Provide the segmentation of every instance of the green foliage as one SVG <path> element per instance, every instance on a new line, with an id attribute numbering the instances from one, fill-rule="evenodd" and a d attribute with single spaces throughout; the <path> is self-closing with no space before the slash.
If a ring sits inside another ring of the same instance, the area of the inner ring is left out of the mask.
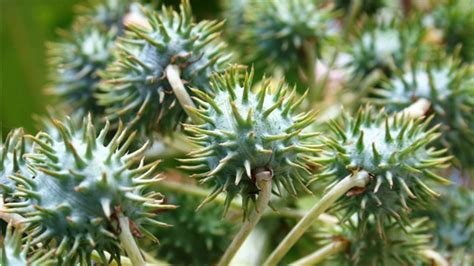
<path id="1" fill-rule="evenodd" d="M 435 25 L 442 30 L 446 48 L 450 52 L 454 52 L 457 47 L 461 45 L 461 56 L 464 61 L 471 62 L 474 60 L 474 36 L 471 31 L 474 27 L 474 4 L 472 0 L 447 0 L 442 4 L 437 5 L 433 12 L 433 16 L 435 20 Z"/>
<path id="2" fill-rule="evenodd" d="M 136 235 L 146 234 L 145 224 L 163 225 L 154 219 L 157 210 L 174 208 L 173 206 L 163 205 L 161 195 L 155 192 L 144 194 L 144 190 L 158 180 L 153 171 L 157 168 L 157 161 L 144 165 L 143 161 L 136 165 L 147 145 L 129 154 L 128 149 L 137 132 L 130 133 L 128 128 L 123 129 L 121 125 L 108 145 L 104 142 L 109 128 L 108 123 L 98 136 L 89 116 L 83 123 L 81 128 L 75 127 L 69 119 L 64 123 L 53 119 L 55 135 L 39 132 L 36 136 L 28 136 L 35 144 L 31 153 L 25 155 L 31 169 L 36 172 L 31 175 L 16 175 L 17 191 L 13 194 L 25 200 L 6 204 L 10 211 L 23 215 L 28 229 L 28 234 L 33 238 L 32 245 L 39 243 L 55 249 L 55 254 L 62 263 L 70 264 L 78 262 L 88 264 L 91 260 L 91 251 L 96 250 L 106 262 L 104 251 L 111 253 L 118 260 L 120 252 L 117 239 L 118 231 L 116 224 L 117 215 L 122 212 L 131 219 Z"/>
<path id="3" fill-rule="evenodd" d="M 385 6 L 386 6 L 386 1 L 384 0 L 335 0 L 335 6 L 336 10 L 341 8 L 344 12 L 346 14 L 350 13 L 351 9 L 356 4 L 360 5 L 359 6 L 360 12 L 368 15 L 372 15 L 376 14 L 379 10 Z"/>
<path id="4" fill-rule="evenodd" d="M 29 146 L 27 142 L 24 138 L 24 134 L 23 129 L 19 128 L 11 131 L 7 136 L 4 144 L 0 146 L 0 191 L 1 195 L 5 198 L 9 198 L 14 191 L 15 187 L 14 179 L 16 174 L 23 175 L 28 175 L 28 170 L 23 155 L 29 150 Z"/>
<path id="5" fill-rule="evenodd" d="M 407 69 L 403 72 L 399 69 L 396 76 L 384 85 L 384 89 L 375 91 L 376 94 L 383 97 L 383 100 L 373 100 L 393 111 L 398 111 L 408 106 L 420 98 L 429 100 L 431 104 L 431 112 L 435 115 L 431 126 L 438 124 L 442 125 L 441 129 L 443 133 L 442 144 L 450 149 L 451 153 L 457 157 L 467 168 L 471 167 L 474 154 L 474 65 L 462 65 L 458 59 L 450 57 L 441 57 L 436 60 Z"/>
<path id="6" fill-rule="evenodd" d="M 426 184 L 427 181 L 434 181 L 440 183 L 449 183 L 449 181 L 434 173 L 433 170 L 446 167 L 446 163 L 452 158 L 442 155 L 447 151 L 430 148 L 430 144 L 440 135 L 436 133 L 437 127 L 427 130 L 430 119 L 422 123 L 419 119 L 413 120 L 402 115 L 389 117 L 383 112 L 375 114 L 368 105 L 365 110 L 360 109 L 355 118 L 346 114 L 338 121 L 330 121 L 329 126 L 333 134 L 325 142 L 328 147 L 326 154 L 315 161 L 325 164 L 320 173 L 313 178 L 310 182 L 320 179 L 327 179 L 331 181 L 337 181 L 354 172 L 363 170 L 368 172 L 371 177 L 371 181 L 362 191 L 355 189 L 339 200 L 338 207 L 344 209 L 346 219 L 354 213 L 358 213 L 364 221 L 373 216 L 380 228 L 390 216 L 401 222 L 408 223 L 407 211 L 413 207 L 419 208 L 433 200 L 432 197 L 439 195 Z M 359 227 L 364 230 L 363 222 Z"/>
<path id="7" fill-rule="evenodd" d="M 317 134 L 313 132 L 302 132 L 306 127 L 313 122 L 315 115 L 314 111 L 295 115 L 296 110 L 304 98 L 296 99 L 295 89 L 291 90 L 281 81 L 273 87 L 269 80 L 264 81 L 255 89 L 256 93 L 252 92 L 253 84 L 253 71 L 244 73 L 237 67 L 233 67 L 224 74 L 215 76 L 211 82 L 211 92 L 207 94 L 194 90 L 198 95 L 203 108 L 193 111 L 206 122 L 200 125 L 186 125 L 185 130 L 191 133 L 190 140 L 203 147 L 190 153 L 191 159 L 180 160 L 186 164 L 180 168 L 196 171 L 194 177 L 200 178 L 202 183 L 211 181 L 215 183 L 213 192 L 203 203 L 211 200 L 224 190 L 227 194 L 225 209 L 229 207 L 231 200 L 239 193 L 242 197 L 244 210 L 248 208 L 249 199 L 254 198 L 259 190 L 255 183 L 255 174 L 263 170 L 269 170 L 272 174 L 274 187 L 281 192 L 282 187 L 291 194 L 296 195 L 295 183 L 305 189 L 303 183 L 311 173 L 312 164 L 308 156 L 320 150 L 320 145 L 313 144 L 307 139 Z"/>
<path id="8" fill-rule="evenodd" d="M 160 236 L 160 245 L 157 251 L 157 257 L 165 259 L 176 264 L 187 265 L 195 265 L 212 264 L 216 263 L 227 247 L 230 243 L 235 230 L 234 224 L 226 220 L 220 219 L 222 215 L 222 210 L 217 204 L 211 204 L 197 212 L 196 209 L 201 199 L 191 196 L 180 194 L 172 194 L 167 196 L 167 202 L 174 204 L 179 205 L 178 209 L 171 212 L 166 212 L 161 215 L 161 220 L 174 226 L 170 228 L 156 228 L 156 235 Z M 149 250 L 156 251 L 155 247 Z"/>
<path id="9" fill-rule="evenodd" d="M 103 93 L 97 95 L 99 103 L 105 107 L 107 116 L 116 121 L 120 118 L 128 123 L 137 123 L 140 133 L 148 135 L 155 131 L 165 134 L 171 134 L 179 124 L 187 119 L 168 82 L 165 71 L 166 67 L 171 64 L 176 65 L 180 68 L 180 76 L 185 82 L 202 90 L 207 90 L 209 77 L 214 72 L 221 72 L 229 61 L 231 56 L 225 52 L 225 44 L 218 39 L 223 22 L 213 21 L 203 21 L 195 23 L 192 17 L 191 8 L 188 1 L 183 1 L 179 14 L 170 7 L 164 7 L 158 12 L 147 10 L 148 26 L 141 26 L 134 24 L 130 25 L 121 41 L 117 51 L 118 57 L 117 61 L 111 64 L 103 76 L 106 80 L 102 89 Z"/>

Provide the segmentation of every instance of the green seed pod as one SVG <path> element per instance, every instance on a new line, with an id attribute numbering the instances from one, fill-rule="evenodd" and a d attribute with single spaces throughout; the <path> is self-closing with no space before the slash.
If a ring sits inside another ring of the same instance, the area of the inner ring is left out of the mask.
<path id="1" fill-rule="evenodd" d="M 84 263 L 89 265 L 92 250 L 96 250 L 106 263 L 104 251 L 109 252 L 118 262 L 120 251 L 118 239 L 117 217 L 122 213 L 130 219 L 131 231 L 137 236 L 148 233 L 144 226 L 148 224 L 160 226 L 164 224 L 155 220 L 158 210 L 175 208 L 172 206 L 162 204 L 162 195 L 155 192 L 144 194 L 144 190 L 158 181 L 158 177 L 154 174 L 158 161 L 144 165 L 142 155 L 147 145 L 135 151 L 128 153 L 128 147 L 133 142 L 136 132 L 129 134 L 129 130 L 119 126 L 113 138 L 108 144 L 104 143 L 109 127 L 108 122 L 97 137 L 90 117 L 83 122 L 82 129 L 75 128 L 70 119 L 64 123 L 56 120 L 52 121 L 57 134 L 39 133 L 35 136 L 28 136 L 35 144 L 31 153 L 25 156 L 29 165 L 35 172 L 33 176 L 16 176 L 17 188 L 15 195 L 25 199 L 20 203 L 7 203 L 6 207 L 12 212 L 18 213 L 23 216 L 28 229 L 28 234 L 33 238 L 32 245 L 41 243 L 51 249 L 56 248 L 55 254 L 64 264 Z"/>
<path id="2" fill-rule="evenodd" d="M 87 114 L 89 112 L 96 114 L 100 114 L 103 112 L 102 108 L 97 104 L 93 94 L 97 91 L 100 80 L 98 73 L 105 69 L 107 63 L 111 62 L 112 56 L 112 50 L 115 45 L 115 39 L 117 35 L 116 30 L 104 31 L 100 29 L 100 24 L 93 24 L 89 23 L 79 23 L 75 25 L 71 33 L 66 33 L 65 40 L 57 43 L 50 43 L 48 46 L 49 62 L 51 71 L 51 84 L 47 92 L 58 97 L 61 101 L 61 105 L 71 113 Z"/>
<path id="3" fill-rule="evenodd" d="M 29 146 L 27 142 L 24 138 L 24 133 L 22 128 L 18 128 L 11 131 L 6 138 L 5 143 L 0 143 L 0 194 L 5 198 L 9 198 L 15 189 L 15 183 L 12 179 L 16 174 L 25 175 L 29 172 L 26 165 L 23 155 L 29 150 Z"/>
<path id="4" fill-rule="evenodd" d="M 435 133 L 437 127 L 427 130 L 430 118 L 421 124 L 420 119 L 412 120 L 407 118 L 403 115 L 387 117 L 382 110 L 375 116 L 369 106 L 364 110 L 360 109 L 355 118 L 344 115 L 342 121 L 330 121 L 329 126 L 334 135 L 324 141 L 329 147 L 327 154 L 314 161 L 325 163 L 324 169 L 309 182 L 327 178 L 332 182 L 336 182 L 354 172 L 363 170 L 369 173 L 371 180 L 365 188 L 352 190 L 339 200 L 336 209 L 345 209 L 345 218 L 349 217 L 354 213 L 358 213 L 363 220 L 373 216 L 379 224 L 392 217 L 401 222 L 406 222 L 407 211 L 411 208 L 421 208 L 437 194 L 425 183 L 430 180 L 440 183 L 449 183 L 449 181 L 439 176 L 433 172 L 434 169 L 446 167 L 448 161 L 452 158 L 443 155 L 447 150 L 439 150 L 428 147 L 434 140 L 439 137 L 439 133 Z M 365 229 L 361 225 L 361 230 Z"/>
<path id="5" fill-rule="evenodd" d="M 434 227 L 434 238 L 437 249 L 441 250 L 450 258 L 453 265 L 468 265 L 474 261 L 474 229 L 473 225 L 474 221 L 474 192 L 460 185 L 457 184 L 441 190 L 441 195 L 438 201 L 434 203 L 435 207 L 425 211 L 420 212 L 419 215 L 428 216 L 433 223 Z"/>
<path id="6" fill-rule="evenodd" d="M 430 248 L 432 238 L 429 233 L 430 229 L 427 218 L 413 220 L 408 226 L 403 227 L 399 224 L 393 221 L 382 224 L 378 224 L 372 220 L 367 222 L 364 226 L 366 230 L 363 234 L 359 234 L 360 220 L 354 219 L 341 225 L 331 225 L 320 228 L 316 236 L 320 245 L 325 245 L 331 241 L 345 241 L 349 242 L 346 250 L 329 257 L 323 265 L 424 265 L 427 261 L 420 253 L 424 250 Z M 380 226 L 383 226 L 383 235 Z"/>
<path id="7" fill-rule="evenodd" d="M 200 212 L 196 212 L 200 199 L 195 197 L 179 194 L 175 194 L 170 196 L 167 195 L 167 202 L 181 206 L 176 210 L 164 213 L 160 216 L 162 221 L 174 226 L 171 228 L 157 228 L 156 235 L 160 235 L 160 244 L 159 248 L 153 247 L 153 252 L 156 252 L 158 258 L 162 258 L 171 263 L 182 265 L 204 265 L 215 264 L 225 251 L 226 248 L 230 243 L 234 234 L 234 224 L 225 220 L 219 219 L 222 214 L 222 210 L 218 205 L 214 204 L 202 209 Z"/>
<path id="8" fill-rule="evenodd" d="M 354 79 L 362 78 L 369 74 L 375 70 L 379 70 L 387 75 L 391 75 L 390 66 L 393 62 L 397 66 L 401 66 L 410 58 L 415 59 L 421 53 L 420 44 L 423 32 L 420 26 L 415 22 L 401 22 L 397 19 L 393 19 L 389 22 L 377 22 L 374 20 L 369 21 L 365 27 L 363 32 L 358 33 L 357 38 L 349 51 L 353 58 L 349 65 L 352 70 Z"/>
<path id="9" fill-rule="evenodd" d="M 19 229 L 14 230 L 12 225 L 9 224 L 6 231 L 5 237 L 2 242 L 0 246 L 0 259 L 1 265 L 6 266 L 12 266 L 27 265 L 31 266 L 48 265 L 56 265 L 56 262 L 53 257 L 54 250 L 47 252 L 42 251 L 44 250 L 34 250 L 34 254 L 28 258 L 30 246 L 30 240 L 24 246 L 22 243 L 22 237 L 23 231 Z"/>
<path id="10" fill-rule="evenodd" d="M 122 32 L 124 28 L 123 20 L 125 15 L 129 10 L 133 2 L 136 2 L 136 0 L 89 0 L 87 5 L 82 6 L 82 5 L 77 6 L 76 9 L 79 16 L 78 16 L 77 20 L 81 23 L 94 23 L 99 24 L 103 26 L 107 29 L 111 29 L 113 28 L 118 32 Z"/>
<path id="11" fill-rule="evenodd" d="M 387 83 L 382 90 L 375 90 L 375 94 L 384 98 L 373 101 L 387 107 L 391 111 L 397 111 L 407 107 L 419 99 L 427 99 L 431 104 L 430 112 L 435 115 L 432 125 L 441 124 L 442 134 L 441 143 L 446 147 L 450 148 L 451 153 L 462 163 L 464 167 L 471 167 L 474 154 L 474 65 L 463 65 L 455 58 L 442 57 L 434 62 L 427 63 L 418 67 L 414 66 L 403 73 L 398 72 L 396 76 Z"/>
<path id="12" fill-rule="evenodd" d="M 296 70 L 294 68 L 304 62 L 307 50 L 303 47 L 311 42 L 310 49 L 316 50 L 312 52 L 320 52 L 321 48 L 321 44 L 328 36 L 328 23 L 332 16 L 331 12 L 325 9 L 320 8 L 314 1 L 308 0 L 296 0 L 292 1 L 282 0 L 270 0 L 268 1 L 256 1 L 248 6 L 245 16 L 246 26 L 243 36 L 248 44 L 247 53 L 251 62 L 257 64 L 262 64 L 267 67 L 272 66 L 277 66 L 281 67 L 285 70 Z"/>
<path id="13" fill-rule="evenodd" d="M 127 122 L 134 121 L 138 123 L 140 133 L 147 134 L 158 131 L 164 134 L 170 134 L 186 117 L 173 92 L 167 79 L 165 70 L 168 65 L 175 65 L 179 67 L 181 79 L 191 85 L 207 90 L 210 73 L 222 71 L 232 56 L 224 51 L 225 44 L 219 41 L 220 29 L 224 23 L 215 21 L 202 21 L 196 24 L 193 20 L 189 2 L 184 0 L 178 13 L 171 8 L 165 7 L 159 12 L 150 11 L 146 14 L 150 27 L 146 28 L 134 25 L 130 25 L 118 48 L 118 60 L 110 65 L 104 76 L 106 80 L 102 94 L 97 95 L 98 100 L 106 109 L 106 114 L 112 119 L 116 120 L 120 117 Z"/>
<path id="14" fill-rule="evenodd" d="M 304 97 L 295 101 L 295 88 L 290 92 L 288 87 L 282 81 L 273 89 L 269 79 L 265 81 L 257 88 L 257 94 L 251 91 L 253 84 L 253 71 L 244 73 L 237 67 L 233 67 L 224 74 L 214 76 L 211 82 L 212 93 L 206 94 L 197 90 L 193 90 L 200 98 L 195 99 L 204 106 L 198 110 L 191 110 L 205 122 L 200 125 L 185 125 L 185 129 L 193 136 L 188 138 L 203 148 L 190 153 L 191 159 L 180 160 L 185 164 L 181 168 L 194 171 L 194 177 L 200 178 L 202 182 L 214 181 L 215 185 L 213 193 L 202 203 L 210 201 L 223 191 L 227 192 L 227 199 L 225 205 L 226 211 L 236 194 L 241 194 L 244 210 L 248 210 L 248 200 L 255 197 L 259 190 L 255 182 L 255 175 L 261 170 L 272 171 L 274 186 L 281 192 L 281 186 L 292 194 L 296 194 L 294 183 L 300 184 L 305 189 L 303 182 L 311 173 L 311 162 L 305 157 L 320 150 L 320 146 L 309 143 L 307 139 L 318 134 L 302 131 L 314 121 L 315 113 L 311 112 L 293 115 Z"/>
<path id="15" fill-rule="evenodd" d="M 435 25 L 442 30 L 445 45 L 448 52 L 454 52 L 458 46 L 461 46 L 460 55 L 465 62 L 472 62 L 474 59 L 474 34 L 472 34 L 472 29 L 474 29 L 474 5 L 471 0 L 447 0 L 443 3 L 439 3 L 433 11 L 433 16 L 435 21 Z"/>

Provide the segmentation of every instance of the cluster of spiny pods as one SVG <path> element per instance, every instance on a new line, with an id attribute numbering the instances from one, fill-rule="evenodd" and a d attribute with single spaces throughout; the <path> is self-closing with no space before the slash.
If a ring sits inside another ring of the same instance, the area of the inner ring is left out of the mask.
<path id="1" fill-rule="evenodd" d="M 0 214 L 2 231 L 0 259 L 2 265 L 114 265 L 209 264 L 276 265 L 280 263 L 344 265 L 469 265 L 474 261 L 474 223 L 472 186 L 474 155 L 474 36 L 462 30 L 474 26 L 474 5 L 467 0 L 455 0 L 437 5 L 423 5 L 415 1 L 313 1 L 309 0 L 223 1 L 227 21 L 194 20 L 189 1 L 183 0 L 178 9 L 130 0 L 96 0 L 79 9 L 71 30 L 57 43 L 48 44 L 52 80 L 46 91 L 58 98 L 58 107 L 42 120 L 39 132 L 28 134 L 21 129 L 12 129 L 0 147 Z"/>

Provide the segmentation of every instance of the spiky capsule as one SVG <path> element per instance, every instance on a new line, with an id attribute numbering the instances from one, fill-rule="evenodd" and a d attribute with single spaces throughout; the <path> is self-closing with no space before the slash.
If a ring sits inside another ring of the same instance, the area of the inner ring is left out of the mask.
<path id="1" fill-rule="evenodd" d="M 31 266 L 50 265 L 55 265 L 56 262 L 52 255 L 54 253 L 54 249 L 47 252 L 43 250 L 34 250 L 34 254 L 30 256 L 30 239 L 24 246 L 22 239 L 23 230 L 19 228 L 13 230 L 13 226 L 9 224 L 6 231 L 5 237 L 0 245 L 0 259 L 1 265 L 6 266 L 12 266 L 27 265 Z"/>
<path id="2" fill-rule="evenodd" d="M 248 200 L 255 197 L 259 190 L 255 182 L 255 175 L 260 171 L 272 171 L 274 187 L 281 191 L 282 186 L 291 194 L 296 195 L 295 183 L 300 184 L 304 188 L 303 182 L 311 174 L 312 164 L 305 156 L 320 151 L 320 146 L 307 142 L 308 138 L 317 135 L 313 132 L 302 132 L 305 128 L 313 122 L 315 116 L 314 112 L 302 113 L 298 115 L 294 114 L 303 98 L 295 100 L 295 88 L 291 91 L 282 81 L 273 88 L 269 80 L 264 81 L 257 89 L 257 93 L 252 92 L 253 80 L 253 70 L 245 73 L 237 67 L 232 67 L 226 73 L 214 76 L 211 82 L 212 93 L 208 94 L 203 93 L 198 90 L 192 90 L 200 97 L 195 100 L 202 103 L 203 108 L 190 110 L 205 121 L 202 125 L 185 125 L 185 130 L 192 134 L 189 139 L 203 148 L 190 153 L 191 158 L 182 160 L 184 164 L 181 168 L 201 173 L 192 175 L 204 182 L 214 182 L 215 186 L 212 193 L 203 203 L 210 201 L 223 191 L 227 192 L 226 210 L 235 195 L 240 193 L 242 197 L 244 210 L 247 210 Z"/>
<path id="3" fill-rule="evenodd" d="M 397 19 L 393 19 L 389 22 L 379 22 L 375 20 L 368 21 L 363 32 L 359 33 L 357 38 L 349 50 L 353 58 L 349 65 L 352 70 L 353 79 L 359 79 L 369 74 L 375 70 L 379 70 L 387 75 L 391 74 L 390 65 L 393 63 L 398 66 L 404 65 L 408 58 L 416 58 L 421 52 L 420 45 L 420 41 L 423 35 L 421 28 L 415 21 L 402 22 Z"/>
<path id="4" fill-rule="evenodd" d="M 76 24 L 74 28 L 63 42 L 53 43 L 48 44 L 49 62 L 51 70 L 51 83 L 48 87 L 47 92 L 58 97 L 61 101 L 61 105 L 65 107 L 70 113 L 77 112 L 84 115 L 90 112 L 97 114 L 103 113 L 102 107 L 97 104 L 93 94 L 97 91 L 100 80 L 98 72 L 105 69 L 107 63 L 111 62 L 112 56 L 112 49 L 115 45 L 115 39 L 118 31 L 114 30 L 105 31 L 101 30 L 99 24 L 91 24 L 89 22 L 85 24 Z"/>
<path id="5" fill-rule="evenodd" d="M 296 0 L 292 1 L 282 0 L 270 0 L 268 1 L 256 1 L 247 7 L 245 16 L 246 26 L 243 38 L 244 37 L 249 46 L 247 53 L 249 54 L 251 62 L 257 64 L 264 64 L 266 67 L 271 66 L 279 66 L 286 70 L 290 70 L 304 62 L 307 51 L 303 46 L 308 44 L 315 52 L 320 50 L 321 43 L 328 37 L 328 22 L 332 16 L 331 11 L 319 7 L 314 1 L 308 0 Z"/>
<path id="6" fill-rule="evenodd" d="M 365 189 L 355 189 L 350 191 L 338 201 L 338 208 L 344 209 L 347 217 L 357 212 L 364 219 L 374 216 L 379 223 L 391 217 L 405 223 L 408 209 L 415 207 L 420 208 L 437 194 L 427 185 L 427 181 L 434 181 L 440 183 L 446 183 L 450 182 L 434 173 L 435 169 L 446 167 L 451 157 L 443 155 L 446 151 L 428 147 L 440 134 L 435 132 L 437 128 L 427 129 L 430 119 L 422 123 L 420 119 L 412 120 L 402 116 L 387 117 L 382 110 L 376 116 L 368 106 L 366 110 L 360 109 L 355 118 L 344 115 L 342 121 L 333 121 L 328 124 L 334 136 L 329 137 L 325 143 L 329 146 L 328 153 L 314 161 L 326 164 L 321 172 L 309 182 L 327 178 L 332 182 L 336 182 L 354 172 L 363 170 L 369 173 L 371 179 Z"/>
<path id="7" fill-rule="evenodd" d="M 0 146 L 0 194 L 6 198 L 10 197 L 12 192 L 14 192 L 15 188 L 15 183 L 11 178 L 16 174 L 27 175 L 28 171 L 23 155 L 29 150 L 29 146 L 24 138 L 24 132 L 22 128 L 18 128 L 11 131 L 7 136 L 4 144 Z"/>
<path id="8" fill-rule="evenodd" d="M 119 261 L 120 247 L 117 239 L 119 231 L 116 222 L 118 214 L 122 213 L 130 219 L 131 230 L 137 237 L 147 233 L 145 225 L 163 225 L 154 219 L 158 210 L 174 208 L 173 206 L 162 204 L 162 194 L 154 192 L 145 193 L 145 189 L 158 181 L 158 176 L 154 173 L 158 162 L 154 162 L 144 165 L 142 155 L 147 145 L 129 154 L 128 149 L 136 134 L 120 126 L 108 145 L 105 141 L 109 127 L 108 123 L 98 136 L 89 116 L 83 123 L 82 129 L 74 127 L 69 119 L 65 124 L 57 120 L 52 120 L 56 134 L 39 133 L 35 136 L 28 136 L 35 144 L 32 152 L 26 155 L 27 161 L 35 172 L 33 176 L 16 175 L 17 189 L 15 195 L 24 198 L 23 202 L 6 203 L 7 210 L 25 216 L 24 222 L 27 226 L 29 235 L 33 237 L 32 244 L 42 243 L 50 248 L 56 248 L 55 254 L 63 263 L 70 264 L 77 262 L 89 264 L 92 250 L 96 250 L 106 263 L 104 251 L 111 253 L 114 258 Z"/>
<path id="9" fill-rule="evenodd" d="M 409 226 L 403 227 L 394 221 L 383 224 L 378 224 L 373 220 L 367 222 L 364 226 L 367 230 L 362 234 L 359 233 L 360 220 L 354 219 L 340 225 L 326 225 L 318 229 L 316 236 L 320 245 L 328 244 L 331 241 L 348 241 L 347 249 L 328 258 L 322 265 L 407 265 L 423 265 L 428 261 L 420 254 L 424 250 L 430 248 L 432 238 L 429 233 L 430 229 L 427 218 L 414 219 Z M 382 236 L 380 226 L 383 226 L 384 232 Z"/>
<path id="10" fill-rule="evenodd" d="M 403 72 L 399 70 L 396 76 L 383 86 L 384 88 L 380 90 L 375 90 L 375 94 L 384 98 L 382 99 L 374 99 L 375 102 L 385 106 L 391 111 L 398 111 L 409 106 L 420 98 L 427 99 L 431 104 L 430 114 L 432 112 L 435 116 L 431 125 L 440 124 L 443 133 L 441 141 L 444 146 L 450 148 L 452 154 L 456 156 L 465 167 L 471 167 L 474 156 L 474 65 L 462 65 L 459 60 L 454 57 L 446 57 L 442 56 L 438 59 L 418 66 L 414 66 Z"/>
<path id="11" fill-rule="evenodd" d="M 99 24 L 108 29 L 114 29 L 119 33 L 124 30 L 124 18 L 125 14 L 129 11 L 131 5 L 133 5 L 133 2 L 137 2 L 137 0 L 89 0 L 86 5 L 80 5 L 76 6 L 78 16 L 77 20 L 81 23 L 94 23 Z"/>
<path id="12" fill-rule="evenodd" d="M 444 253 L 450 260 L 453 265 L 468 265 L 474 263 L 474 192 L 458 184 L 456 184 L 441 190 L 441 195 L 439 199 L 435 204 L 436 208 L 434 208 L 419 212 L 417 215 L 429 216 L 434 226 L 434 238 L 437 248 Z"/>
<path id="13" fill-rule="evenodd" d="M 121 118 L 127 122 L 137 121 L 140 133 L 149 134 L 156 131 L 166 134 L 171 133 L 186 117 L 173 92 L 167 79 L 165 71 L 166 67 L 172 64 L 179 67 L 181 80 L 205 91 L 208 86 L 210 73 L 222 71 L 232 56 L 224 51 L 225 44 L 218 40 L 222 23 L 215 21 L 202 21 L 196 24 L 193 20 L 189 2 L 184 0 L 180 7 L 180 12 L 175 12 L 172 8 L 164 7 L 158 12 L 150 11 L 146 14 L 150 27 L 146 28 L 131 24 L 118 49 L 118 60 L 110 66 L 104 76 L 106 80 L 102 88 L 103 93 L 97 95 L 99 103 L 106 108 L 106 114 L 112 119 Z"/>
<path id="14" fill-rule="evenodd" d="M 178 209 L 171 212 L 163 213 L 161 220 L 174 226 L 171 228 L 156 228 L 156 235 L 160 236 L 160 245 L 158 248 L 154 247 L 149 250 L 157 254 L 157 257 L 162 258 L 171 263 L 183 265 L 207 265 L 216 263 L 225 251 L 226 247 L 230 244 L 235 229 L 234 224 L 229 221 L 220 219 L 222 212 L 221 208 L 215 204 L 209 206 L 196 213 L 196 208 L 199 204 L 201 199 L 192 196 L 175 194 L 173 195 L 167 195 L 167 202 L 181 206 Z"/>

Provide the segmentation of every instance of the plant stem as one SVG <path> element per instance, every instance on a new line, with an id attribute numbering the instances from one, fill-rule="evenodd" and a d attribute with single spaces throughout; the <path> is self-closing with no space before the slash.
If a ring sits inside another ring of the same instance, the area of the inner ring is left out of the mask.
<path id="1" fill-rule="evenodd" d="M 322 261 L 328 257 L 332 255 L 340 252 L 345 250 L 347 247 L 349 242 L 344 239 L 338 239 L 330 243 L 311 254 L 296 261 L 290 264 L 295 266 L 314 265 Z"/>
<path id="2" fill-rule="evenodd" d="M 437 252 L 433 250 L 429 249 L 425 249 L 425 250 L 420 251 L 420 255 L 421 255 L 430 260 L 433 263 L 430 265 L 437 266 L 449 266 L 449 264 L 447 260 L 441 255 Z"/>
<path id="3" fill-rule="evenodd" d="M 127 255 L 134 266 L 144 266 L 146 265 L 143 257 L 140 251 L 130 230 L 129 219 L 120 212 L 118 214 L 118 218 L 120 229 L 120 233 L 119 237 L 121 245 L 124 249 Z"/>
<path id="4" fill-rule="evenodd" d="M 308 86 L 310 91 L 309 92 L 310 98 L 315 100 L 319 100 L 321 96 L 321 87 L 317 86 L 316 71 L 316 61 L 317 57 L 315 51 L 315 41 L 306 40 L 303 44 L 303 48 L 306 58 L 306 75 Z"/>
<path id="5" fill-rule="evenodd" d="M 339 182 L 321 198 L 321 200 L 312 207 L 309 211 L 298 223 L 280 243 L 278 247 L 273 251 L 269 258 L 265 261 L 264 265 L 276 265 L 296 242 L 304 233 L 318 218 L 325 211 L 338 199 L 349 190 L 355 187 L 365 187 L 369 181 L 369 175 L 366 171 L 362 170 L 361 171 L 348 175 Z"/>
<path id="6" fill-rule="evenodd" d="M 249 218 L 245 220 L 245 221 L 240 230 L 234 238 L 232 242 L 223 255 L 218 264 L 220 266 L 224 266 L 228 265 L 240 248 L 245 240 L 258 223 L 263 214 L 265 209 L 268 205 L 270 199 L 272 187 L 272 174 L 268 171 L 261 171 L 256 174 L 256 182 L 260 190 L 256 204 L 255 208 Z"/>
<path id="7" fill-rule="evenodd" d="M 198 124 L 202 123 L 201 119 L 187 109 L 190 108 L 196 108 L 190 96 L 186 90 L 181 80 L 179 67 L 175 65 L 169 64 L 165 70 L 167 79 L 172 88 L 175 95 L 181 105 L 193 122 L 193 123 Z"/>
<path id="8" fill-rule="evenodd" d="M 431 102 L 429 100 L 422 98 L 420 98 L 415 102 L 401 111 L 398 115 L 403 115 L 403 114 L 410 118 L 417 118 L 425 115 L 428 111 L 431 106 Z"/>

